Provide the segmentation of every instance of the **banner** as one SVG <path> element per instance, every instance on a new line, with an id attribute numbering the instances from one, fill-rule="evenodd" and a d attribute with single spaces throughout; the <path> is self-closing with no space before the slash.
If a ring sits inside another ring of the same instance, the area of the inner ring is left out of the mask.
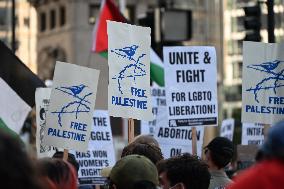
<path id="1" fill-rule="evenodd" d="M 165 67 L 165 80 L 168 118 L 169 120 L 170 127 L 189 126 L 216 126 L 217 124 L 218 113 L 217 92 L 217 77 L 216 54 L 214 47 L 199 46 L 193 47 L 164 47 L 163 51 Z"/>
<path id="2" fill-rule="evenodd" d="M 47 113 L 45 134 L 44 137 L 44 144 L 60 148 L 69 149 L 73 149 L 79 151 L 86 151 L 88 147 L 89 138 L 93 120 L 93 114 L 95 103 L 96 94 L 99 75 L 99 71 L 94 69 L 83 67 L 77 65 L 60 62 L 56 62 L 50 101 L 49 111 Z"/>
<path id="3" fill-rule="evenodd" d="M 156 123 L 156 119 L 160 105 L 161 106 L 167 107 L 166 106 L 165 90 L 164 87 L 160 87 L 155 84 L 153 84 L 153 85 L 151 88 L 152 107 L 152 112 L 154 116 L 154 120 L 152 121 L 141 121 L 141 134 L 149 134 L 153 136 L 154 134 Z M 165 111 L 167 110 L 165 109 L 164 109 Z"/>
<path id="4" fill-rule="evenodd" d="M 259 146 L 263 144 L 264 142 L 264 124 L 252 123 L 243 123 L 242 126 L 242 145 L 257 145 Z"/>
<path id="5" fill-rule="evenodd" d="M 43 142 L 44 134 L 46 123 L 46 116 L 48 108 L 50 101 L 51 88 L 37 88 L 35 93 L 36 111 L 36 122 L 37 126 L 36 133 L 36 141 L 37 157 L 39 158 L 48 157 L 52 157 L 56 150 L 54 147 L 44 145 Z"/>
<path id="6" fill-rule="evenodd" d="M 150 36 L 150 28 L 131 25 L 112 21 L 107 21 L 108 39 L 108 53 L 109 75 L 108 98 L 108 109 L 111 116 L 127 118 L 132 118 L 140 120 L 153 120 L 152 105 L 150 95 L 150 45 L 151 41 Z"/>
<path id="7" fill-rule="evenodd" d="M 227 138 L 232 141 L 233 141 L 234 127 L 234 123 L 235 123 L 234 119 L 225 119 L 227 120 L 223 120 L 222 123 L 220 131 L 220 136 L 223 137 Z"/>
<path id="8" fill-rule="evenodd" d="M 108 112 L 103 110 L 95 110 L 93 117 L 93 125 L 90 137 L 89 145 L 87 153 L 79 152 L 75 152 L 74 154 L 80 166 L 78 174 L 78 178 L 80 185 L 86 185 L 90 184 L 95 185 L 103 185 L 106 179 L 106 178 L 101 177 L 100 173 L 102 168 L 114 166 L 115 162 L 115 156 L 111 129 L 109 117 Z"/>
<path id="9" fill-rule="evenodd" d="M 284 43 L 280 44 L 270 44 L 254 42 L 243 42 L 243 64 L 242 97 L 242 122 L 247 123 L 253 123 L 272 124 L 277 122 L 283 120 L 284 108 L 284 56 L 283 52 L 284 48 Z"/>
<path id="10" fill-rule="evenodd" d="M 192 129 L 188 127 L 169 127 L 168 121 L 167 120 L 167 116 L 166 107 L 160 107 L 158 110 L 159 114 L 157 115 L 156 124 L 154 135 L 154 137 L 159 143 L 163 154 L 165 158 L 168 158 L 181 153 L 187 152 L 192 153 Z M 204 134 L 204 127 L 200 126 L 198 126 L 197 128 L 196 126 L 197 144 L 197 154 L 200 158 L 202 154 L 202 149 Z"/>

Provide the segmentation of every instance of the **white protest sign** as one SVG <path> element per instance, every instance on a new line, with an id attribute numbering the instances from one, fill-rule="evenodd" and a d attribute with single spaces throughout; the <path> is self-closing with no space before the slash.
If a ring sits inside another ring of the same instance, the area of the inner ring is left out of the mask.
<path id="1" fill-rule="evenodd" d="M 272 124 L 277 122 L 283 119 L 284 109 L 284 44 L 271 44 L 252 42 L 243 42 L 243 67 L 242 98 L 242 122 L 247 123 L 255 123 Z"/>
<path id="2" fill-rule="evenodd" d="M 167 116 L 166 107 L 160 107 L 158 110 L 157 120 L 154 134 L 154 138 L 158 141 L 160 145 L 165 158 L 168 158 L 178 154 L 179 153 L 187 152 L 192 153 L 192 129 L 189 127 L 170 127 L 168 122 L 167 120 Z M 204 127 L 200 126 L 196 127 L 197 149 L 197 155 L 201 157 L 204 133 Z"/>
<path id="3" fill-rule="evenodd" d="M 152 106 L 152 111 L 154 116 L 154 120 L 152 121 L 141 121 L 141 134 L 149 134 L 153 136 L 156 124 L 156 117 L 158 113 L 158 110 L 162 110 L 157 107 L 162 106 L 166 106 L 165 90 L 164 87 L 160 87 L 155 84 L 151 87 Z M 167 110 L 165 109 L 164 109 L 165 111 Z"/>
<path id="4" fill-rule="evenodd" d="M 259 146 L 263 144 L 264 142 L 264 124 L 252 123 L 243 123 L 242 126 L 242 145 L 259 145 Z"/>
<path id="5" fill-rule="evenodd" d="M 44 137 L 44 144 L 65 149 L 73 149 L 79 151 L 87 151 L 89 139 L 93 121 L 93 114 L 95 103 L 99 74 L 98 70 L 82 67 L 77 65 L 60 62 L 56 62 L 55 70 L 49 108 L 47 113 L 45 134 Z"/>
<path id="6" fill-rule="evenodd" d="M 170 142 L 166 144 L 162 143 L 159 143 L 162 153 L 165 159 L 175 156 L 180 155 L 187 152 L 188 153 L 192 154 L 192 143 L 190 142 L 188 143 L 187 141 L 186 145 L 179 145 L 171 144 Z M 202 155 L 202 149 L 203 141 L 203 137 L 201 137 L 202 139 L 202 141 L 200 140 L 197 141 L 197 156 L 201 157 Z"/>
<path id="7" fill-rule="evenodd" d="M 168 117 L 170 126 L 216 126 L 217 124 L 218 113 L 217 92 L 217 76 L 216 53 L 214 47 L 200 46 L 193 46 L 191 47 L 164 47 L 163 51 L 165 68 L 165 81 Z"/>
<path id="8" fill-rule="evenodd" d="M 132 25 L 118 22 L 109 21 L 107 22 L 108 38 L 108 53 L 109 75 L 108 98 L 108 109 L 111 116 L 127 118 L 132 118 L 140 120 L 153 120 L 151 97 L 150 96 L 150 45 L 151 41 L 150 36 L 150 28 Z"/>
<path id="9" fill-rule="evenodd" d="M 101 170 L 106 167 L 114 166 L 115 162 L 115 157 L 114 150 L 113 141 L 110 123 L 108 112 L 103 110 L 95 110 L 93 118 L 93 125 L 90 137 L 89 145 L 88 150 L 86 153 L 79 152 L 75 152 L 74 154 L 80 166 L 78 174 L 78 178 L 80 185 L 92 184 L 93 185 L 101 185 L 105 183 L 106 178 L 102 178 L 100 174 Z"/>
<path id="10" fill-rule="evenodd" d="M 36 122 L 37 126 L 36 135 L 36 141 L 37 157 L 39 158 L 48 157 L 52 157 L 56 150 L 54 147 L 44 145 L 43 142 L 44 135 L 46 123 L 46 116 L 48 109 L 48 108 L 50 101 L 51 88 L 37 88 L 35 93 L 36 111 Z"/>
<path id="11" fill-rule="evenodd" d="M 225 119 L 227 120 L 223 120 L 222 123 L 220 131 L 220 136 L 223 137 L 224 137 L 232 141 L 233 141 L 234 128 L 235 120 L 233 119 Z"/>

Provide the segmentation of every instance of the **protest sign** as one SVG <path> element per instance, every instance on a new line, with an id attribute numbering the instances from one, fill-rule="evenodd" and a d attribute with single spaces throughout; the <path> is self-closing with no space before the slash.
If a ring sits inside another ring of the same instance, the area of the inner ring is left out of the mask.
<path id="1" fill-rule="evenodd" d="M 165 81 L 167 105 L 168 109 L 167 110 L 170 127 L 183 126 L 209 126 L 207 125 L 216 126 L 217 124 L 218 109 L 217 98 L 217 79 L 216 56 L 215 48 L 204 46 L 197 47 L 164 47 L 163 51 L 165 67 Z"/>
<path id="2" fill-rule="evenodd" d="M 192 144 L 190 140 L 189 141 L 184 140 L 184 145 L 183 145 L 172 143 L 169 139 L 167 143 L 161 143 L 158 141 L 159 142 L 162 153 L 165 159 L 175 156 L 180 155 L 187 152 L 188 153 L 193 154 L 192 151 Z M 203 136 L 203 131 L 204 127 L 200 127 L 200 130 L 197 128 L 197 133 L 200 133 L 202 129 L 202 136 L 199 138 L 197 138 L 197 156 L 201 157 L 202 155 Z"/>
<path id="3" fill-rule="evenodd" d="M 234 123 L 235 123 L 234 119 L 225 119 L 227 120 L 223 120 L 222 123 L 220 131 L 220 136 L 223 137 L 227 138 L 232 141 L 233 141 L 234 127 Z"/>
<path id="4" fill-rule="evenodd" d="M 153 136 L 154 134 L 156 123 L 156 117 L 158 113 L 159 107 L 160 106 L 166 106 L 165 91 L 164 87 L 160 87 L 155 84 L 151 87 L 152 106 L 152 112 L 154 116 L 154 120 L 152 121 L 146 121 L 142 120 L 141 123 L 141 134 L 149 134 Z M 164 109 L 165 111 L 167 110 L 165 109 Z"/>
<path id="5" fill-rule="evenodd" d="M 153 120 L 152 105 L 150 95 L 150 45 L 151 41 L 150 36 L 150 28 L 149 28 L 122 23 L 111 21 L 107 21 L 108 39 L 108 53 L 109 75 L 108 98 L 108 109 L 111 116 L 127 118 L 132 118 L 140 120 Z"/>
<path id="6" fill-rule="evenodd" d="M 255 123 L 272 124 L 277 122 L 283 119 L 284 109 L 284 72 L 284 56 L 283 52 L 284 48 L 284 44 L 269 44 L 253 42 L 243 42 L 243 71 L 242 94 L 242 122 L 247 123 Z"/>
<path id="7" fill-rule="evenodd" d="M 78 178 L 80 185 L 85 185 L 89 184 L 96 185 L 101 185 L 105 183 L 106 178 L 101 177 L 100 173 L 103 168 L 115 165 L 115 157 L 114 150 L 113 141 L 110 123 L 108 112 L 103 110 L 95 110 L 93 117 L 93 123 L 90 138 L 88 150 L 86 153 L 80 152 L 74 152 L 75 156 L 80 166 L 78 174 Z"/>
<path id="8" fill-rule="evenodd" d="M 53 147 L 44 145 L 43 142 L 44 134 L 46 123 L 46 115 L 47 113 L 50 100 L 51 88 L 37 88 L 35 93 L 36 111 L 36 122 L 37 126 L 36 135 L 36 141 L 37 157 L 39 158 L 48 157 L 52 157 L 52 156 L 56 151 L 57 150 Z"/>
<path id="9" fill-rule="evenodd" d="M 263 144 L 264 142 L 264 124 L 252 123 L 243 123 L 242 126 L 242 145 L 258 145 L 258 146 Z"/>
<path id="10" fill-rule="evenodd" d="M 158 114 L 156 120 L 156 125 L 154 134 L 154 138 L 158 141 L 160 145 L 165 158 L 168 157 L 172 157 L 173 155 L 177 155 L 177 153 L 182 152 L 188 152 L 192 153 L 192 139 L 193 141 L 192 133 L 192 129 L 188 127 L 169 127 L 169 124 L 167 120 L 167 116 L 166 107 L 161 105 L 158 109 Z M 201 157 L 204 134 L 204 127 L 200 126 L 199 125 L 196 129 L 197 151 L 197 155 Z"/>
<path id="11" fill-rule="evenodd" d="M 56 62 L 52 91 L 51 92 L 50 103 L 47 114 L 46 121 L 46 126 L 43 144 L 66 149 L 73 149 L 79 151 L 85 151 L 88 147 L 89 138 L 93 120 L 92 115 L 94 110 L 97 86 L 98 82 L 99 72 L 98 70 L 82 67 L 77 65 L 60 62 Z"/>

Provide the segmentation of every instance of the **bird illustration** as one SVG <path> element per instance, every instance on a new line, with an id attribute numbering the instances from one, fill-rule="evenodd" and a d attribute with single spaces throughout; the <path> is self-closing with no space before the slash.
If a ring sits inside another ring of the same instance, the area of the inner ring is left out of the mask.
<path id="1" fill-rule="evenodd" d="M 73 96 L 76 96 L 81 93 L 84 88 L 88 86 L 85 86 L 87 85 L 81 84 L 77 86 L 65 87 L 61 87 L 61 89 L 66 89 L 70 91 L 71 93 L 72 91 Z"/>
<path id="2" fill-rule="evenodd" d="M 137 45 L 133 45 L 129 47 L 125 47 L 120 49 L 115 49 L 115 50 L 123 53 L 125 54 L 119 54 L 119 53 L 114 51 L 113 49 L 112 52 L 114 52 L 119 55 L 122 56 L 126 57 L 130 60 L 134 59 L 132 58 L 135 54 L 137 49 L 138 49 L 138 46 Z"/>
<path id="3" fill-rule="evenodd" d="M 259 64 L 249 65 L 248 68 L 250 68 L 265 72 L 272 73 L 273 73 L 273 70 L 277 68 L 279 64 L 283 62 L 284 61 L 277 60 L 275 60 L 271 62 L 266 62 Z"/>

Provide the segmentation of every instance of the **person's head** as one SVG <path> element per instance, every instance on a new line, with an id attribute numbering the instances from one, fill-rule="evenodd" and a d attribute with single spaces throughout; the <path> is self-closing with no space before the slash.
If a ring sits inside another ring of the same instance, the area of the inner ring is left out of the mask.
<path id="1" fill-rule="evenodd" d="M 129 155 L 135 154 L 140 155 L 142 155 L 148 158 L 155 164 L 159 161 L 163 159 L 163 155 L 160 148 L 159 147 L 152 144 L 146 143 L 139 143 L 133 142 L 124 147 L 123 151 L 122 152 L 121 158 L 126 156 Z"/>
<path id="2" fill-rule="evenodd" d="M 187 153 L 185 154 L 160 161 L 157 165 L 159 176 L 160 185 L 162 189 L 208 189 L 210 181 L 210 175 L 207 164 L 201 160 L 197 156 L 193 156 Z"/>
<path id="3" fill-rule="evenodd" d="M 12 136 L 5 132 L 0 129 L 0 177 L 3 182 L 1 182 L 7 186 L 6 188 L 13 189 L 27 189 L 25 188 L 33 189 L 37 189 L 41 188 L 37 178 L 35 168 L 33 167 L 30 159 L 22 147 L 22 145 L 17 138 Z"/>
<path id="4" fill-rule="evenodd" d="M 234 149 L 233 148 L 233 143 L 228 139 L 224 137 L 215 137 L 205 148 L 205 154 L 206 160 L 209 166 L 209 169 L 221 169 L 228 165 L 231 160 L 232 160 L 233 156 Z"/>
<path id="5" fill-rule="evenodd" d="M 38 170 L 40 178 L 40 179 L 44 181 L 49 185 L 50 189 L 77 189 L 77 178 L 74 167 L 69 163 L 61 159 L 55 158 L 44 158 L 39 160 L 38 159 L 37 166 Z"/>
<path id="6" fill-rule="evenodd" d="M 156 168 L 154 164 L 147 158 L 143 156 L 139 155 L 129 155 L 124 157 L 117 162 L 116 163 L 112 169 L 109 176 L 109 188 L 114 189 L 155 189 L 158 184 L 158 173 Z"/>
<path id="7" fill-rule="evenodd" d="M 268 132 L 267 138 L 264 144 L 261 146 L 260 151 L 262 153 L 263 157 L 263 159 L 272 158 L 276 158 L 284 160 L 284 136 L 283 138 L 284 132 L 284 120 L 277 123 L 270 128 Z"/>
<path id="8" fill-rule="evenodd" d="M 145 134 L 141 134 L 141 135 L 136 136 L 133 141 L 133 142 L 138 143 L 144 143 L 151 144 L 155 146 L 159 147 L 159 143 L 158 142 L 153 136 Z"/>
<path id="9" fill-rule="evenodd" d="M 68 153 L 68 157 L 67 161 L 74 166 L 75 169 L 78 174 L 79 168 L 79 164 L 76 159 L 74 155 L 70 153 Z M 53 158 L 63 159 L 63 157 L 64 153 L 61 151 L 56 151 L 52 157 Z"/>

